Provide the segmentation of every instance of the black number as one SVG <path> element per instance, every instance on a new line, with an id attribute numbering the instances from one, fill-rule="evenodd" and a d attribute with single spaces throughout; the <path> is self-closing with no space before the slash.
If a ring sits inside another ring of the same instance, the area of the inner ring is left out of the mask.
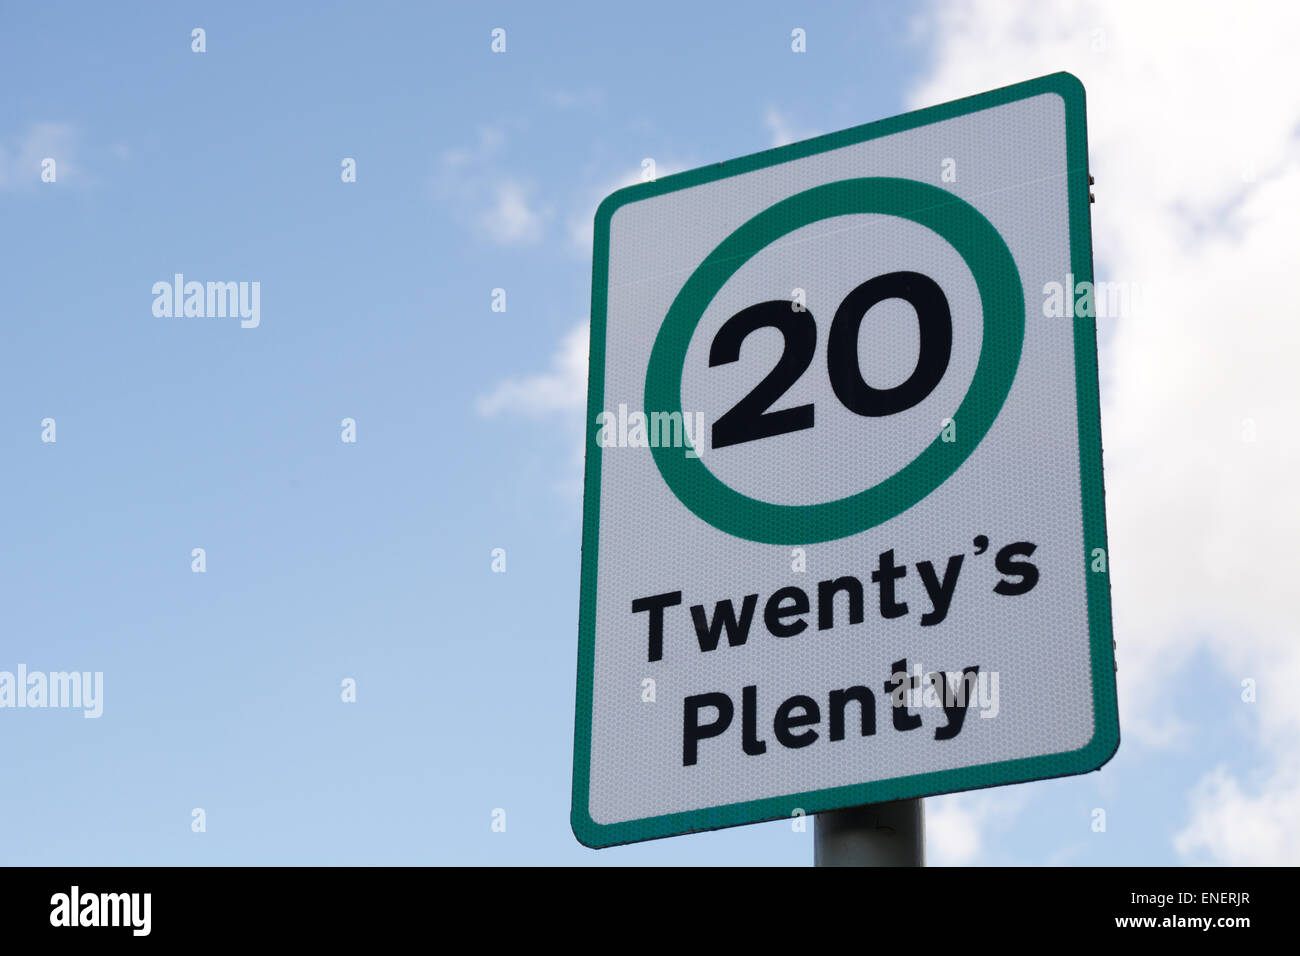
<path id="1" fill-rule="evenodd" d="M 901 271 L 875 277 L 858 286 L 841 303 L 831 324 L 827 356 L 830 381 L 836 396 L 845 407 L 859 415 L 881 417 L 902 412 L 918 404 L 933 391 L 944 375 L 951 355 L 952 323 L 948 302 L 941 288 L 930 277 L 914 272 Z M 902 299 L 914 306 L 919 324 L 920 342 L 916 368 L 905 382 L 890 389 L 876 389 L 864 382 L 858 360 L 858 341 L 860 326 L 867 312 L 881 301 L 895 298 Z"/>
<path id="2" fill-rule="evenodd" d="M 751 392 L 715 422 L 712 431 L 712 447 L 719 448 L 812 427 L 814 423 L 814 409 L 812 403 L 773 412 L 767 411 L 797 380 L 811 363 L 816 348 L 816 325 L 810 312 L 794 310 L 791 302 L 778 300 L 760 303 L 744 309 L 726 321 L 720 329 L 710 348 L 709 365 L 713 367 L 738 361 L 742 341 L 757 329 L 768 327 L 777 328 L 784 337 L 784 351 L 776 366 Z"/>
<path id="3" fill-rule="evenodd" d="M 829 379 L 836 396 L 847 409 L 861 416 L 883 417 L 904 411 L 922 402 L 942 380 L 952 353 L 952 322 L 949 304 L 941 288 L 930 278 L 917 272 L 901 271 L 874 277 L 855 288 L 840 304 L 830 327 L 827 357 Z M 714 449 L 813 427 L 814 409 L 812 403 L 774 412 L 766 411 L 794 384 L 811 363 L 816 347 L 816 324 L 810 312 L 794 309 L 790 301 L 768 301 L 746 308 L 724 322 L 713 342 L 709 354 L 709 367 L 737 362 L 742 341 L 755 330 L 769 326 L 783 332 L 785 349 L 773 370 L 744 398 L 716 421 L 711 434 Z M 858 360 L 858 340 L 862 321 L 870 309 L 881 302 L 895 297 L 910 303 L 916 311 L 919 327 L 919 349 L 916 367 L 906 381 L 890 389 L 877 389 L 865 383 Z"/>

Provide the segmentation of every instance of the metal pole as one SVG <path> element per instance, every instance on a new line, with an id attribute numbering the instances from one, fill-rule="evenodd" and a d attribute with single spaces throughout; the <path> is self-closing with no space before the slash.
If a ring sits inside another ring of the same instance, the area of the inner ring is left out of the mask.
<path id="1" fill-rule="evenodd" d="M 924 815 L 922 798 L 860 806 L 816 814 L 814 825 L 814 866 L 924 866 Z"/>

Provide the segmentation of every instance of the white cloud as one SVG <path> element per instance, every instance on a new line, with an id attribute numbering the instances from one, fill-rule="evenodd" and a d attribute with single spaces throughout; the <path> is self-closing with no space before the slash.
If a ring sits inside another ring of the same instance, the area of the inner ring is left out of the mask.
<path id="1" fill-rule="evenodd" d="M 522 184 L 514 180 L 507 180 L 497 185 L 494 205 L 480 216 L 480 224 L 489 237 L 501 244 L 520 244 L 535 243 L 543 237 L 542 216 L 531 207 L 526 189 Z"/>
<path id="2" fill-rule="evenodd" d="M 499 382 L 491 392 L 477 401 L 479 413 L 490 417 L 502 412 L 531 417 L 580 412 L 585 409 L 588 365 L 589 324 L 584 322 L 569 331 L 552 357 L 549 371 Z"/>
<path id="3" fill-rule="evenodd" d="M 936 798 L 927 802 L 926 827 L 927 863 L 934 865 L 964 865 L 976 861 L 981 845 L 980 821 L 975 813 L 948 798 L 948 803 Z"/>
<path id="4" fill-rule="evenodd" d="M 584 441 L 589 353 L 589 323 L 583 322 L 568 331 L 553 354 L 547 371 L 501 381 L 489 392 L 478 399 L 477 410 L 482 416 L 491 417 L 503 414 L 532 419 L 554 419 L 558 420 L 560 448 L 569 450 L 567 468 L 553 480 L 552 486 L 561 496 L 580 502 L 583 486 Z"/>
<path id="5" fill-rule="evenodd" d="M 1274 779 L 1263 782 L 1256 796 L 1247 795 L 1236 780 L 1223 768 L 1217 768 L 1202 779 L 1192 794 L 1190 819 L 1187 826 L 1175 837 L 1175 846 L 1180 855 L 1192 862 L 1209 862 L 1233 865 L 1294 865 L 1300 856 L 1300 779 Z M 1279 775 L 1294 775 L 1294 767 L 1279 771 Z"/>
<path id="6" fill-rule="evenodd" d="M 443 152 L 441 159 L 444 170 L 456 170 L 481 166 L 488 162 L 505 143 L 506 137 L 505 131 L 495 126 L 483 126 L 478 129 L 476 142 L 473 146 L 451 148 Z"/>
<path id="7" fill-rule="evenodd" d="M 448 149 L 441 154 L 432 185 L 434 197 L 451 207 L 456 216 L 481 237 L 502 245 L 521 245 L 538 243 L 543 237 L 546 222 L 551 216 L 551 208 L 535 201 L 529 184 L 502 172 L 497 159 L 508 139 L 505 128 L 492 125 L 480 127 L 474 144 Z"/>
<path id="8" fill-rule="evenodd" d="M 1153 292 L 1140 315 L 1102 321 L 1103 428 L 1122 724 L 1128 745 L 1164 746 L 1177 740 L 1180 724 L 1171 719 L 1173 676 L 1196 653 L 1209 653 L 1219 672 L 1199 675 L 1203 694 L 1234 700 L 1241 677 L 1259 678 L 1258 739 L 1270 763 L 1248 794 L 1225 770 L 1209 770 L 1192 797 L 1191 821 L 1176 842 L 1177 851 L 1228 863 L 1251 858 L 1300 863 L 1295 806 L 1300 806 L 1300 761 L 1293 742 L 1300 731 L 1300 628 L 1295 621 L 1295 541 L 1300 539 L 1300 510 L 1294 506 L 1300 409 L 1294 365 L 1300 350 L 1300 307 L 1291 292 L 1297 248 L 1294 214 L 1300 207 L 1300 84 L 1295 83 L 1291 47 L 1300 30 L 1300 7 L 1182 3 L 1176 14 L 1153 4 L 1080 2 L 1049 4 L 965 0 L 933 7 L 916 26 L 933 40 L 933 68 L 911 97 L 911 106 L 925 106 L 1066 68 L 1081 78 L 1087 88 L 1091 171 L 1095 176 L 1094 239 L 1100 278 L 1141 283 Z"/>
<path id="9" fill-rule="evenodd" d="M 928 799 L 925 803 L 925 823 L 927 864 L 961 866 L 978 862 L 985 845 L 985 831 L 1007 826 L 1026 800 L 1024 790 L 1018 789 L 955 794 Z"/>
<path id="10" fill-rule="evenodd" d="M 77 173 L 72 149 L 76 138 L 73 127 L 68 124 L 55 122 L 40 122 L 31 126 L 25 135 L 15 145 L 0 141 L 0 189 L 22 188 L 41 184 L 42 162 L 47 157 L 55 160 L 58 183 Z"/>
<path id="11" fill-rule="evenodd" d="M 772 147 L 778 147 L 812 137 L 817 134 L 798 129 L 789 115 L 769 106 L 764 115 L 764 125 L 770 133 Z"/>

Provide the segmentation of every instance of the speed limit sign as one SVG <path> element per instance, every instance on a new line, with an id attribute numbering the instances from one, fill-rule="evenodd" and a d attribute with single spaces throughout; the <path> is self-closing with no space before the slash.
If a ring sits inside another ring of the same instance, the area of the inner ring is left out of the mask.
<path id="1" fill-rule="evenodd" d="M 601 846 L 867 804 L 1097 770 L 1119 746 L 1100 441 L 1084 89 L 1063 73 L 618 191 L 596 213 L 572 822 L 583 844 Z"/>

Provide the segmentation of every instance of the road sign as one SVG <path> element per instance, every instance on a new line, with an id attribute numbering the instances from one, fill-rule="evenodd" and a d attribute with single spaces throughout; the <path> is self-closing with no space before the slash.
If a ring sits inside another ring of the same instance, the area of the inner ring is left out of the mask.
<path id="1" fill-rule="evenodd" d="M 887 801 L 1097 770 L 1119 746 L 1101 460 L 1084 92 L 1073 75 L 1060 74 L 620 190 L 596 213 L 572 824 L 583 844 L 602 846 Z"/>

